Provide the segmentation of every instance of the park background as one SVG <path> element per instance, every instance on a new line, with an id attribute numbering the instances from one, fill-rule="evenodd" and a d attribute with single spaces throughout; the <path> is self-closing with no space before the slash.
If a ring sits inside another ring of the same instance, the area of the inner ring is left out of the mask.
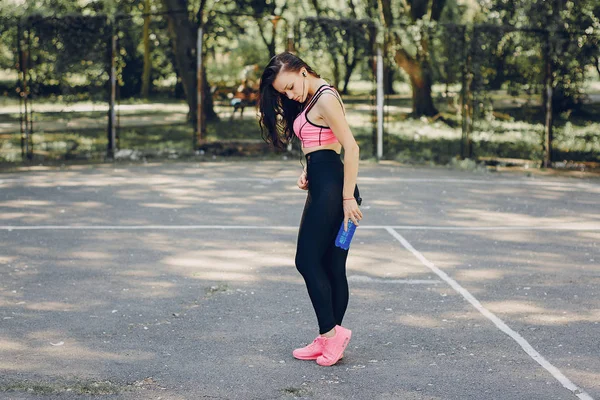
<path id="1" fill-rule="evenodd" d="M 283 151 L 273 151 L 262 141 L 253 96 L 237 100 L 247 83 L 248 94 L 256 90 L 256 77 L 274 54 L 290 49 L 302 57 L 341 92 L 348 109 L 348 120 L 360 146 L 362 159 L 376 158 L 403 162 L 468 166 L 479 164 L 588 169 L 597 169 L 600 158 L 600 4 L 594 0 L 565 1 L 473 0 L 394 1 L 356 0 L 221 0 L 133 0 L 129 1 L 5 0 L 0 8 L 0 162 L 10 165 L 120 160 L 177 159 L 211 160 L 222 157 L 301 157 L 297 141 Z M 383 60 L 382 155 L 377 155 L 377 87 L 376 58 L 379 50 Z M 247 106 L 243 115 L 233 113 L 236 100 Z"/>
<path id="2" fill-rule="evenodd" d="M 599 1 L 319 0 L 303 1 L 163 0 L 124 1 L 0 0 L 0 398 L 9 400 L 74 399 L 146 400 L 219 399 L 268 400 L 304 399 L 435 400 L 600 400 L 600 262 L 599 172 L 592 171 L 599 163 Z M 254 109 L 256 76 L 274 53 L 295 50 L 342 93 L 351 127 L 361 147 L 358 180 L 364 217 L 354 237 L 347 267 L 351 298 L 344 322 L 354 333 L 343 359 L 331 369 L 293 358 L 291 350 L 312 340 L 318 327 L 305 284 L 294 265 L 298 227 L 309 195 L 296 186 L 302 155 L 296 141 L 282 150 L 270 149 L 261 137 Z"/>

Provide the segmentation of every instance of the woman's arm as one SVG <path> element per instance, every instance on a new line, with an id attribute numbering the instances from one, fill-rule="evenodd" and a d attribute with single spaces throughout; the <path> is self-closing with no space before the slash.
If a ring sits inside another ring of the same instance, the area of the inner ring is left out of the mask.
<path id="1" fill-rule="evenodd" d="M 335 135 L 344 148 L 344 174 L 343 199 L 353 199 L 358 174 L 359 156 L 359 148 L 347 122 L 342 104 L 334 95 L 328 93 L 321 96 L 319 109 L 321 116 L 325 122 L 332 130 Z M 344 200 L 345 226 L 347 230 L 347 220 L 351 218 L 356 225 L 362 217 L 362 213 L 359 209 L 356 200 Z"/>
<path id="2" fill-rule="evenodd" d="M 337 138 L 344 148 L 344 179 L 343 198 L 349 198 L 353 197 L 358 174 L 359 152 L 359 148 L 347 122 L 344 111 L 340 102 L 333 94 L 324 93 L 319 102 L 319 108 L 320 114 L 326 124 L 330 127 Z"/>

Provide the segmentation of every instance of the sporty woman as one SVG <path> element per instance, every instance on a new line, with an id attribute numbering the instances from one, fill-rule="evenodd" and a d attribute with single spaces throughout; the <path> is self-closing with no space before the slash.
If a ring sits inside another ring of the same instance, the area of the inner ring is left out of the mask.
<path id="1" fill-rule="evenodd" d="M 342 222 L 346 231 L 349 220 L 358 225 L 363 216 L 359 207 L 360 197 L 356 184 L 358 172 L 359 148 L 345 118 L 345 109 L 338 92 L 301 59 L 286 51 L 272 58 L 262 74 L 259 92 L 259 108 L 260 124 L 265 141 L 281 149 L 295 136 L 299 137 L 306 160 L 306 165 L 297 182 L 298 187 L 308 192 L 298 234 L 295 262 L 297 269 L 304 279 L 308 293 L 317 317 L 320 335 L 308 346 L 294 350 L 292 356 L 304 360 L 315 360 L 321 366 L 331 366 L 341 359 L 351 337 L 351 331 L 341 325 L 348 304 L 349 292 L 346 274 L 346 262 L 348 251 L 334 245 L 335 239 Z M 343 164 L 340 154 L 343 147 L 344 151 Z"/>

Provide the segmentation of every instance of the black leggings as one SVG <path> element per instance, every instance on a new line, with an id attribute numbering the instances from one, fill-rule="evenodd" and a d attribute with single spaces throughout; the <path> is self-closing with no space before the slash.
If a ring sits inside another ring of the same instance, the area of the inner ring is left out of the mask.
<path id="1" fill-rule="evenodd" d="M 333 150 L 318 150 L 306 155 L 307 166 L 308 194 L 300 224 L 295 261 L 296 267 L 305 280 L 310 299 L 316 313 L 321 335 L 341 324 L 348 304 L 349 292 L 346 274 L 346 262 L 348 251 L 335 246 L 335 238 L 344 217 L 342 201 L 344 177 L 343 164 L 339 154 Z M 359 197 L 358 187 L 355 187 L 354 196 Z"/>

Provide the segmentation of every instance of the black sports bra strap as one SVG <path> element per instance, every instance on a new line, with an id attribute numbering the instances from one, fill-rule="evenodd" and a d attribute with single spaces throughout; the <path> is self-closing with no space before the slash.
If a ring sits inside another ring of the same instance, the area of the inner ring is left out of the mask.
<path id="1" fill-rule="evenodd" d="M 327 87 L 331 85 L 325 84 L 323 84 L 316 90 L 314 95 L 311 98 L 306 106 L 305 106 L 303 111 L 305 110 L 313 104 L 316 99 L 317 99 L 320 92 L 323 87 Z"/>
<path id="2" fill-rule="evenodd" d="M 308 106 L 305 109 L 305 113 L 308 113 L 312 108 L 320 96 L 324 94 L 327 89 L 331 90 L 334 96 L 338 101 L 342 107 L 342 109 L 345 115 L 345 110 L 342 103 L 340 98 L 336 91 L 335 92 L 332 86 L 326 85 L 329 86 L 328 88 L 322 91 L 318 92 L 316 92 Z M 325 86 L 325 85 L 321 86 L 321 87 Z"/>
<path id="3" fill-rule="evenodd" d="M 331 86 L 331 91 L 334 96 L 338 101 L 339 102 L 345 116 L 345 108 L 340 97 L 339 93 L 332 87 Z"/>

